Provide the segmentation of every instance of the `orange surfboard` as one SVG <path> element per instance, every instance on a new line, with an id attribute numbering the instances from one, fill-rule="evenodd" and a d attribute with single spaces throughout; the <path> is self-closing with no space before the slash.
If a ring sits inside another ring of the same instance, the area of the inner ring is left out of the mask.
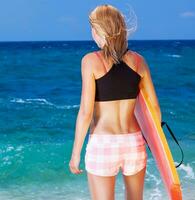
<path id="1" fill-rule="evenodd" d="M 152 155 L 153 156 L 162 179 L 169 196 L 170 200 L 182 200 L 182 195 L 180 182 L 173 158 L 164 133 L 154 108 L 152 104 L 146 91 L 142 88 L 139 93 L 136 100 L 135 108 L 134 113 L 143 134 L 151 151 Z"/>

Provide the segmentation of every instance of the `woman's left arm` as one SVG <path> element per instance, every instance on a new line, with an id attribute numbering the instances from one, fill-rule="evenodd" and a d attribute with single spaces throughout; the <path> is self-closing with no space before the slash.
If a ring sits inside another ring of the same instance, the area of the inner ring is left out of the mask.
<path id="1" fill-rule="evenodd" d="M 92 53 L 88 53 L 82 58 L 81 65 L 82 85 L 81 97 L 80 106 L 76 121 L 75 135 L 73 148 L 72 153 L 72 157 L 77 156 L 75 157 L 80 157 L 80 155 L 84 141 L 91 121 L 93 116 L 94 105 L 95 97 L 95 78 L 94 76 L 92 67 L 93 55 Z"/>

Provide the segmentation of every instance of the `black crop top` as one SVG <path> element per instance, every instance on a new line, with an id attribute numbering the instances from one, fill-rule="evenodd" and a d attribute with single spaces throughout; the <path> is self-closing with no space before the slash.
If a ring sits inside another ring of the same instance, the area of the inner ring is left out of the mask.
<path id="1" fill-rule="evenodd" d="M 141 76 L 135 71 L 131 68 L 122 60 L 119 61 L 121 62 L 117 64 L 113 64 L 111 68 L 106 74 L 99 78 L 95 79 L 96 89 L 95 97 L 95 101 L 110 101 L 124 99 L 135 99 L 137 96 L 139 92 L 139 83 L 141 79 Z M 95 52 L 97 56 L 101 59 L 102 59 L 98 53 L 99 52 Z M 129 49 L 127 48 L 125 52 L 126 53 Z M 102 60 L 101 60 L 103 64 L 104 64 Z"/>

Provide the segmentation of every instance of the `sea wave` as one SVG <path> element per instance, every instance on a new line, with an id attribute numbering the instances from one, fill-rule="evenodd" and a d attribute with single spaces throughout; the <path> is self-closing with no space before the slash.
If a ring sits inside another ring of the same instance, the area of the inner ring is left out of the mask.
<path id="1" fill-rule="evenodd" d="M 34 98 L 36 99 L 30 98 L 25 99 L 19 98 L 14 98 L 9 101 L 13 103 L 29 104 L 37 104 L 46 105 L 54 107 L 58 109 L 68 109 L 77 108 L 81 105 L 74 104 L 76 105 L 57 105 L 43 98 Z"/>
<path id="2" fill-rule="evenodd" d="M 191 163 L 187 163 L 185 166 L 185 164 L 181 164 L 178 169 L 181 170 L 183 170 L 185 172 L 185 176 L 183 176 L 189 180 L 190 179 L 195 180 L 195 173 L 191 165 L 189 164 Z"/>
<path id="3" fill-rule="evenodd" d="M 167 54 L 167 56 L 176 58 L 180 58 L 181 56 L 182 55 L 174 54 Z"/>

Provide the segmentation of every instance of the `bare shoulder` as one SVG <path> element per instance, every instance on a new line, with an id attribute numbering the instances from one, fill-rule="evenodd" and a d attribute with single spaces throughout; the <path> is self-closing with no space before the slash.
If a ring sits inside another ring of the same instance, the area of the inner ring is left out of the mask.
<path id="1" fill-rule="evenodd" d="M 138 71 L 137 69 L 138 72 L 141 76 L 143 79 L 144 75 L 145 75 L 151 72 L 150 71 L 150 70 L 146 60 L 143 55 L 142 55 L 139 53 L 135 51 L 133 52 L 136 53 L 137 57 L 138 61 L 137 59 L 138 65 Z"/>
<path id="2" fill-rule="evenodd" d="M 95 57 L 94 52 L 90 52 L 86 54 L 82 57 L 82 62 L 89 63 L 93 62 L 94 58 Z"/>
<path id="3" fill-rule="evenodd" d="M 85 69 L 92 71 L 90 72 L 92 72 L 95 70 L 93 69 L 94 65 L 95 53 L 94 52 L 90 52 L 88 53 L 83 56 L 81 62 L 83 71 Z"/>

